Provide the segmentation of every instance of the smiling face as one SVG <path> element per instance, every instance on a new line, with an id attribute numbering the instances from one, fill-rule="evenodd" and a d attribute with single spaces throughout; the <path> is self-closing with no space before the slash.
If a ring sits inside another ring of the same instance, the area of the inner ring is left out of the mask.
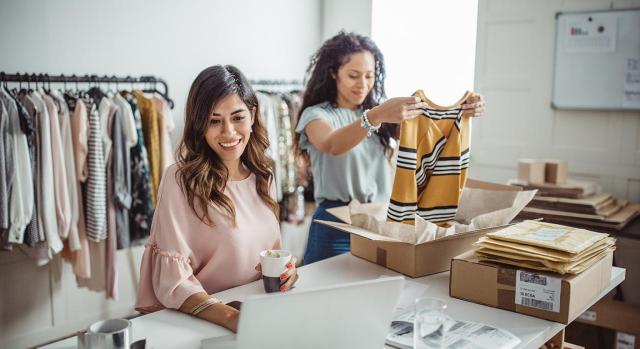
<path id="1" fill-rule="evenodd" d="M 355 109 L 363 103 L 366 97 L 371 91 L 374 86 L 375 78 L 375 60 L 372 54 L 368 51 L 362 51 L 353 54 L 346 58 L 346 62 L 340 66 L 335 77 L 337 90 L 337 101 L 338 106 L 351 109 Z"/>
<path id="2" fill-rule="evenodd" d="M 248 144 L 254 119 L 254 111 L 249 109 L 247 106 L 237 94 L 232 94 L 226 96 L 217 102 L 213 107 L 209 117 L 205 138 L 212 150 L 217 154 L 228 169 L 234 169 L 239 167 L 240 163 L 240 158 Z"/>

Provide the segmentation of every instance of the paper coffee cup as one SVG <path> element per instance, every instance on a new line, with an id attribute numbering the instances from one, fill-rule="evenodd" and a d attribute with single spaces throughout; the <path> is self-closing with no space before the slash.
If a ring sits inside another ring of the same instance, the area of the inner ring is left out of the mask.
<path id="1" fill-rule="evenodd" d="M 286 264 L 291 260 L 291 253 L 287 250 L 265 250 L 260 253 L 260 262 L 261 264 L 263 281 L 265 290 L 267 293 L 279 291 L 282 281 L 279 276 L 287 270 Z"/>

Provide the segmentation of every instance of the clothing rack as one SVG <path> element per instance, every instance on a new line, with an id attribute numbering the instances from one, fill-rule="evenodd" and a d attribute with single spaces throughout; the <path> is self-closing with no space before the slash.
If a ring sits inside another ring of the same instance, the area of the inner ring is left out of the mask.
<path id="1" fill-rule="evenodd" d="M 289 90 L 287 91 L 296 90 L 302 90 L 303 86 L 302 82 L 298 80 L 276 80 L 262 79 L 260 80 L 250 80 L 250 84 L 254 87 L 258 88 L 258 89 L 262 88 L 266 88 L 268 90 L 274 89 L 281 90 Z"/>
<path id="2" fill-rule="evenodd" d="M 276 80 L 263 79 L 259 80 L 250 80 L 250 84 L 255 85 L 302 85 L 302 82 L 297 80 Z"/>
<path id="3" fill-rule="evenodd" d="M 169 98 L 168 85 L 165 80 L 149 75 L 136 77 L 128 76 L 124 77 L 115 75 L 109 76 L 105 75 L 101 76 L 97 75 L 78 75 L 74 74 L 70 75 L 66 75 L 62 74 L 58 75 L 27 73 L 22 74 L 18 73 L 14 74 L 7 74 L 0 71 L 0 82 L 6 83 L 9 82 L 16 82 L 20 83 L 25 82 L 30 85 L 32 82 L 36 84 L 41 83 L 45 84 L 56 83 L 75 83 L 78 89 L 78 83 L 101 84 L 116 84 L 116 90 L 119 83 L 130 83 L 133 90 L 133 84 L 146 84 L 151 87 L 143 90 L 145 92 L 155 92 L 161 94 L 173 109 L 174 105 L 173 99 Z M 163 86 L 164 92 L 160 91 L 156 88 L 158 83 Z"/>

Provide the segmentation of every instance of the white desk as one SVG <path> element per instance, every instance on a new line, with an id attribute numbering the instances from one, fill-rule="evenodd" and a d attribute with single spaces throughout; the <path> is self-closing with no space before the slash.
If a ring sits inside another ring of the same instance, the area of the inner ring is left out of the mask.
<path id="1" fill-rule="evenodd" d="M 486 323 L 510 331 L 522 340 L 518 348 L 526 348 L 537 349 L 566 326 L 565 325 L 512 312 L 485 306 L 448 297 L 449 272 L 409 280 L 428 285 L 426 295 L 443 299 L 448 303 L 447 313 L 457 319 Z M 231 333 L 224 328 L 173 310 L 164 310 L 133 319 L 133 340 L 147 338 L 147 348 L 161 349 L 166 348 L 187 348 L 199 349 L 201 340 Z M 394 276 L 400 274 L 349 254 L 345 254 L 299 268 L 300 278 L 296 285 L 299 289 L 377 278 L 381 276 Z M 263 293 L 262 281 L 258 281 L 219 293 L 215 296 L 226 302 L 237 300 L 243 301 L 247 296 Z M 624 280 L 626 270 L 613 267 L 611 285 L 599 296 L 602 297 Z M 49 349 L 76 349 L 76 338 L 73 337 L 42 347 Z"/>

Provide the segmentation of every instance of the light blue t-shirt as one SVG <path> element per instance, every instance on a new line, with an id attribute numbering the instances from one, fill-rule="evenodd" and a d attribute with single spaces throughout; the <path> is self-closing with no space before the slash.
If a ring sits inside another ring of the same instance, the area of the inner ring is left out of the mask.
<path id="1" fill-rule="evenodd" d="M 309 142 L 304 130 L 305 126 L 310 122 L 317 119 L 325 119 L 336 129 L 349 125 L 360 118 L 362 110 L 355 111 L 344 108 L 334 108 L 328 101 L 304 109 L 295 131 L 300 135 L 299 140 L 299 147 L 309 152 L 311 163 L 314 185 L 314 196 L 317 203 L 326 200 L 336 200 L 348 202 L 355 198 L 361 202 L 380 202 L 388 200 L 391 191 L 392 181 L 391 167 L 384 153 L 384 149 L 377 134 L 368 137 L 346 153 L 336 156 L 321 152 Z"/>

